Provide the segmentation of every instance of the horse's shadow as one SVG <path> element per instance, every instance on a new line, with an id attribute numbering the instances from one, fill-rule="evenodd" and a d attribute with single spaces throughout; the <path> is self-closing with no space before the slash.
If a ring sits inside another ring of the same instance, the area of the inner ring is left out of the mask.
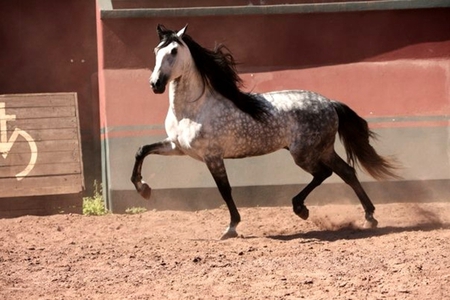
<path id="1" fill-rule="evenodd" d="M 450 223 L 425 222 L 420 224 L 408 226 L 393 226 L 381 227 L 373 229 L 358 229 L 351 226 L 342 228 L 335 230 L 318 230 L 301 233 L 297 233 L 284 235 L 268 235 L 267 238 L 284 241 L 297 240 L 295 239 L 314 240 L 332 242 L 340 240 L 355 240 L 388 235 L 391 234 L 407 232 L 415 232 L 419 231 L 428 232 L 440 229 L 450 229 Z"/>

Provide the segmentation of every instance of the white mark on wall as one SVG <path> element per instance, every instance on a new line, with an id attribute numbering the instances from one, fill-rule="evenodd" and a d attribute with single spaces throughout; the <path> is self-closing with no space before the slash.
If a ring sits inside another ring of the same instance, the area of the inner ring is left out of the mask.
<path id="1" fill-rule="evenodd" d="M 19 181 L 28 175 L 34 167 L 36 163 L 38 154 L 38 150 L 35 142 L 31 136 L 25 131 L 16 127 L 8 140 L 7 121 L 13 121 L 16 119 L 16 115 L 7 115 L 6 112 L 5 103 L 0 101 L 0 154 L 6 159 L 11 149 L 19 136 L 19 135 L 23 137 L 28 143 L 31 151 L 31 155 L 30 160 L 27 166 L 20 172 L 15 175 L 16 179 Z"/>

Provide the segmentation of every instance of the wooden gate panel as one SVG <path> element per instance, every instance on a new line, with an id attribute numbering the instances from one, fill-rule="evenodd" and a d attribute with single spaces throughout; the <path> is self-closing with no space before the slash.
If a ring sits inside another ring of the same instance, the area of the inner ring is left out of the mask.
<path id="1" fill-rule="evenodd" d="M 84 187 L 81 145 L 78 119 L 77 98 L 75 93 L 57 93 L 55 94 L 38 94 L 0 95 L 0 198 L 52 195 L 81 193 Z"/>

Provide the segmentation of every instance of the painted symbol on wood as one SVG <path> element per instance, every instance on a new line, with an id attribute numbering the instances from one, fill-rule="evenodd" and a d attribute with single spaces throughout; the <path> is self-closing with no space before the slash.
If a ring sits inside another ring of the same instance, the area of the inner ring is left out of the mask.
<path id="1" fill-rule="evenodd" d="M 20 181 L 29 174 L 36 164 L 38 153 L 37 147 L 35 142 L 31 136 L 25 131 L 16 127 L 8 140 L 7 123 L 9 121 L 13 121 L 16 119 L 16 115 L 6 115 L 5 103 L 0 101 L 0 152 L 4 159 L 6 159 L 12 147 L 20 134 L 28 143 L 31 151 L 31 155 L 30 160 L 28 164 L 25 169 L 15 175 L 17 180 Z"/>

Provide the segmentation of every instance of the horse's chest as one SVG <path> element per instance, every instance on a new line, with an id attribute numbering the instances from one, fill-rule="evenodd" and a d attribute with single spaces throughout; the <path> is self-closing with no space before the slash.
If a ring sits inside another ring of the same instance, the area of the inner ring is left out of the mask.
<path id="1" fill-rule="evenodd" d="M 166 128 L 169 138 L 174 142 L 182 149 L 186 149 L 186 150 L 190 149 L 195 148 L 202 126 L 202 125 L 194 121 L 187 119 L 183 119 L 179 121 L 174 121 L 168 124 L 167 124 Z"/>

